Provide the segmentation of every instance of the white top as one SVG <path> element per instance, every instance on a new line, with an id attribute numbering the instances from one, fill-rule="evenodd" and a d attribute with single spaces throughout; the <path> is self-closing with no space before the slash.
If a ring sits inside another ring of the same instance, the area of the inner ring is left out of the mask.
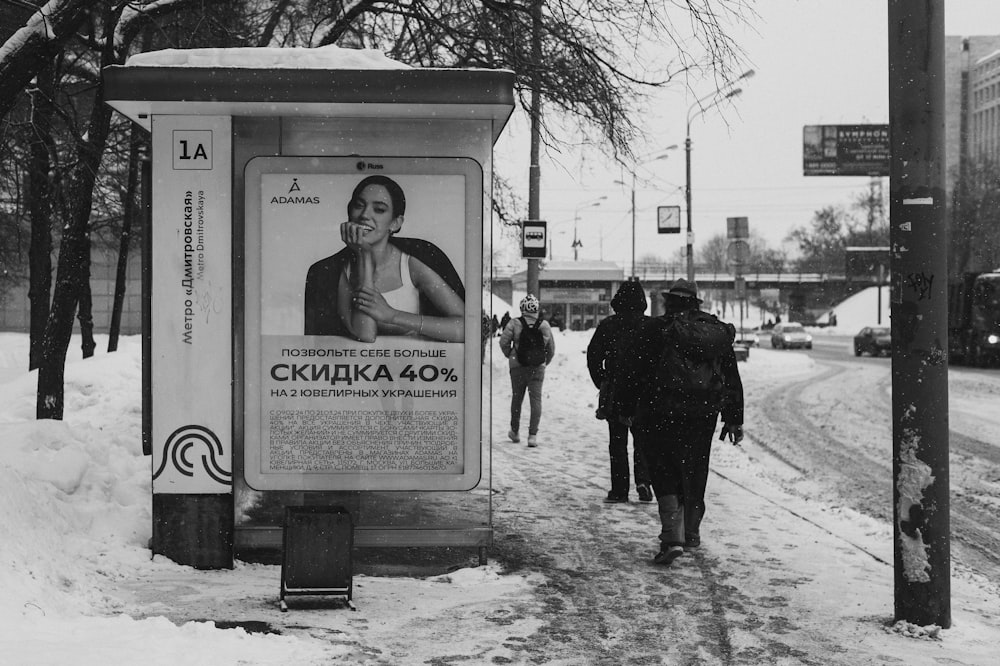
<path id="1" fill-rule="evenodd" d="M 400 252 L 400 274 L 402 285 L 396 289 L 382 293 L 384 299 L 394 309 L 415 314 L 420 314 L 419 292 L 413 284 L 410 274 L 409 265 L 410 255 Z"/>

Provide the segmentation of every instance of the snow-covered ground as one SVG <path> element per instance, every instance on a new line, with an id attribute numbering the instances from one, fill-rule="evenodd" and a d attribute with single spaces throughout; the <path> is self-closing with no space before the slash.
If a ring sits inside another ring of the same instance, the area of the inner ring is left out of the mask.
<path id="1" fill-rule="evenodd" d="M 66 419 L 60 422 L 34 420 L 35 373 L 27 373 L 27 337 L 0 333 L 0 542 L 0 663 L 24 665 L 65 664 L 80 666 L 115 664 L 282 664 L 367 663 L 342 643 L 332 644 L 317 637 L 248 633 L 241 629 L 221 629 L 209 621 L 176 625 L 161 617 L 132 618 L 153 614 L 112 593 L 124 582 L 160 575 L 206 587 L 202 593 L 212 595 L 211 582 L 227 579 L 247 587 L 246 595 L 257 595 L 257 586 L 266 586 L 272 602 L 278 587 L 279 567 L 238 563 L 236 570 L 209 576 L 158 557 L 151 559 L 146 545 L 150 537 L 150 461 L 140 453 L 140 339 L 124 337 L 117 352 L 81 361 L 75 340 L 66 371 Z M 952 585 L 954 625 L 934 640 L 885 631 L 873 621 L 867 635 L 856 637 L 871 648 L 871 663 L 914 663 L 996 664 L 994 646 L 1000 646 L 1000 599 L 992 588 L 958 572 Z M 356 597 L 374 633 L 416 610 L 400 600 L 419 598 L 426 621 L 433 623 L 436 611 L 491 597 L 530 601 L 538 587 L 537 573 L 512 575 L 492 561 L 488 566 L 465 569 L 431 579 L 355 577 Z M 582 354 L 592 332 L 557 333 L 560 361 L 547 381 L 547 419 L 558 419 L 567 436 L 593 437 L 592 405 L 580 399 L 579 386 L 590 387 Z M 833 637 L 844 630 L 837 614 L 859 606 L 857 580 L 870 580 L 870 595 L 889 595 L 874 602 L 883 614 L 891 614 L 892 569 L 873 561 L 850 575 L 825 575 L 813 602 L 816 609 L 831 609 L 829 625 L 810 628 Z M 847 511 L 803 506 L 802 515 L 820 515 L 857 548 L 891 559 L 891 528 Z M 808 371 L 812 362 L 806 355 L 759 349 L 741 369 L 748 387 Z M 765 496 L 768 492 L 748 457 L 731 448 L 721 449 L 717 460 L 727 477 Z M 789 571 L 815 569 L 816 548 L 803 547 L 783 554 Z M 813 544 L 815 523 L 802 520 L 783 524 L 784 536 Z M 498 621 L 474 636 L 478 644 L 503 643 L 511 629 Z M 839 328 L 851 335 L 865 323 L 846 305 L 838 312 Z M 421 663 L 442 647 L 431 641 L 412 647 L 418 662 L 400 656 L 397 663 Z M 495 385 L 504 385 L 503 359 L 494 355 Z M 503 418 L 494 414 L 494 437 L 502 437 L 495 427 Z"/>

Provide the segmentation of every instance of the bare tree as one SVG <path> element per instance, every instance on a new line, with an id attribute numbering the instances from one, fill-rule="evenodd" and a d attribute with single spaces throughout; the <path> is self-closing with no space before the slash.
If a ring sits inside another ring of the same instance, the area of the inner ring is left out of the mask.
<path id="1" fill-rule="evenodd" d="M 726 28 L 753 13 L 747 0 L 689 0 L 684 3 L 613 0 L 548 0 L 542 13 L 542 54 L 536 57 L 525 38 L 531 21 L 530 0 L 364 0 L 321 2 L 314 0 L 130 0 L 48 0 L 0 49 L 0 121 L 18 104 L 30 82 L 61 55 L 68 55 L 56 87 L 50 99 L 70 138 L 56 138 L 53 153 L 67 153 L 60 179 L 66 182 L 50 198 L 64 216 L 54 288 L 41 342 L 37 412 L 39 418 L 62 418 L 62 375 L 75 310 L 82 311 L 81 329 L 87 334 L 91 237 L 103 220 L 120 220 L 123 202 L 109 203 L 104 196 L 116 188 L 100 186 L 109 171 L 120 168 L 103 160 L 109 138 L 115 136 L 111 113 L 100 95 L 99 68 L 121 63 L 135 47 L 136 37 L 148 27 L 156 37 L 150 48 L 205 46 L 317 46 L 332 44 L 378 48 L 397 60 L 420 66 L 508 68 L 516 73 L 516 92 L 523 108 L 528 108 L 528 93 L 534 84 L 560 122 L 542 129 L 547 143 L 558 145 L 560 123 L 570 120 L 617 156 L 629 156 L 638 130 L 634 121 L 644 89 L 688 83 L 692 77 L 715 76 L 726 80 L 742 58 Z M 502 198 L 499 215 L 520 204 L 512 198 Z M 643 57 L 641 50 L 656 44 L 656 57 Z M 106 217 L 98 212 L 109 204 Z"/>
<path id="2" fill-rule="evenodd" d="M 46 321 L 40 336 L 33 339 L 34 359 L 39 369 L 36 417 L 60 419 L 63 414 L 63 372 L 75 314 L 80 318 L 84 357 L 94 352 L 89 283 L 92 232 L 101 225 L 102 217 L 95 212 L 107 209 L 106 187 L 97 187 L 103 179 L 101 165 L 111 127 L 112 112 L 100 95 L 100 69 L 123 61 L 131 42 L 145 24 L 193 7 L 209 6 L 212 1 L 170 0 L 144 4 L 80 2 L 52 0 L 38 10 L 0 49 L 0 118 L 4 119 L 20 100 L 11 82 L 21 81 L 21 87 L 63 58 L 59 81 L 47 90 L 35 85 L 36 101 L 47 101 L 61 122 L 65 135 L 48 154 L 66 152 L 62 166 L 50 165 L 47 185 L 42 176 L 43 156 L 39 147 L 35 169 L 37 192 L 59 183 L 50 198 L 55 209 L 51 216 L 61 215 L 59 253 L 50 307 L 44 312 L 48 295 L 45 239 L 50 238 L 47 215 L 39 209 L 37 235 L 33 235 L 33 285 L 33 319 Z M 43 136 L 47 129 L 41 112 L 32 114 L 31 127 L 36 136 Z"/>
<path id="3" fill-rule="evenodd" d="M 749 250 L 747 258 L 742 267 L 743 273 L 777 273 L 784 270 L 787 258 L 782 250 L 770 247 L 766 239 L 755 230 L 751 230 L 748 238 L 743 240 L 748 243 Z M 721 233 L 712 237 L 699 248 L 699 264 L 709 271 L 728 272 L 732 269 L 729 259 L 730 240 Z"/>
<path id="4" fill-rule="evenodd" d="M 77 31 L 87 19 L 91 11 L 106 4 L 101 0 L 49 0 L 30 16 L 26 25 L 9 38 L 0 48 L 0 119 L 12 109 L 21 93 L 29 86 L 30 82 L 64 50 L 68 42 L 75 40 Z"/>
<path id="5" fill-rule="evenodd" d="M 845 247 L 849 244 L 850 230 L 852 221 L 849 215 L 843 207 L 830 205 L 815 212 L 809 227 L 796 227 L 789 234 L 787 239 L 797 244 L 802 255 L 793 262 L 795 270 L 806 272 L 836 272 L 844 269 Z"/>

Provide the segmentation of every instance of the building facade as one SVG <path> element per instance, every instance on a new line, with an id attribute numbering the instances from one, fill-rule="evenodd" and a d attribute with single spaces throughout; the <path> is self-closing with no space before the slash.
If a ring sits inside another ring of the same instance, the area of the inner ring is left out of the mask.
<path id="1" fill-rule="evenodd" d="M 1000 162 L 1000 35 L 962 37 L 954 36 L 946 37 L 945 77 L 946 119 L 945 134 L 947 179 L 946 190 L 950 196 L 961 163 L 966 159 L 990 159 Z"/>
<path id="2" fill-rule="evenodd" d="M 612 313 L 610 303 L 619 286 L 625 279 L 623 269 L 613 262 L 587 260 L 574 261 L 543 261 L 539 273 L 539 298 L 544 317 L 555 326 L 571 330 L 587 330 L 593 328 L 604 318 Z M 519 295 L 527 292 L 527 270 L 513 274 L 512 279 L 512 290 Z"/>

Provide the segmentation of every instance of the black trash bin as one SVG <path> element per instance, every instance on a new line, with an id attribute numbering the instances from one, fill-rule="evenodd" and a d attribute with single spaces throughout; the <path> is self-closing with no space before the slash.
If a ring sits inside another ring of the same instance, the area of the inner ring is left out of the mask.
<path id="1" fill-rule="evenodd" d="M 285 511 L 281 581 L 279 603 L 283 612 L 288 610 L 285 596 L 305 596 L 328 595 L 344 597 L 349 607 L 354 610 L 352 598 L 353 576 L 352 566 L 353 522 L 350 513 L 342 507 L 332 506 L 288 506 Z"/>

